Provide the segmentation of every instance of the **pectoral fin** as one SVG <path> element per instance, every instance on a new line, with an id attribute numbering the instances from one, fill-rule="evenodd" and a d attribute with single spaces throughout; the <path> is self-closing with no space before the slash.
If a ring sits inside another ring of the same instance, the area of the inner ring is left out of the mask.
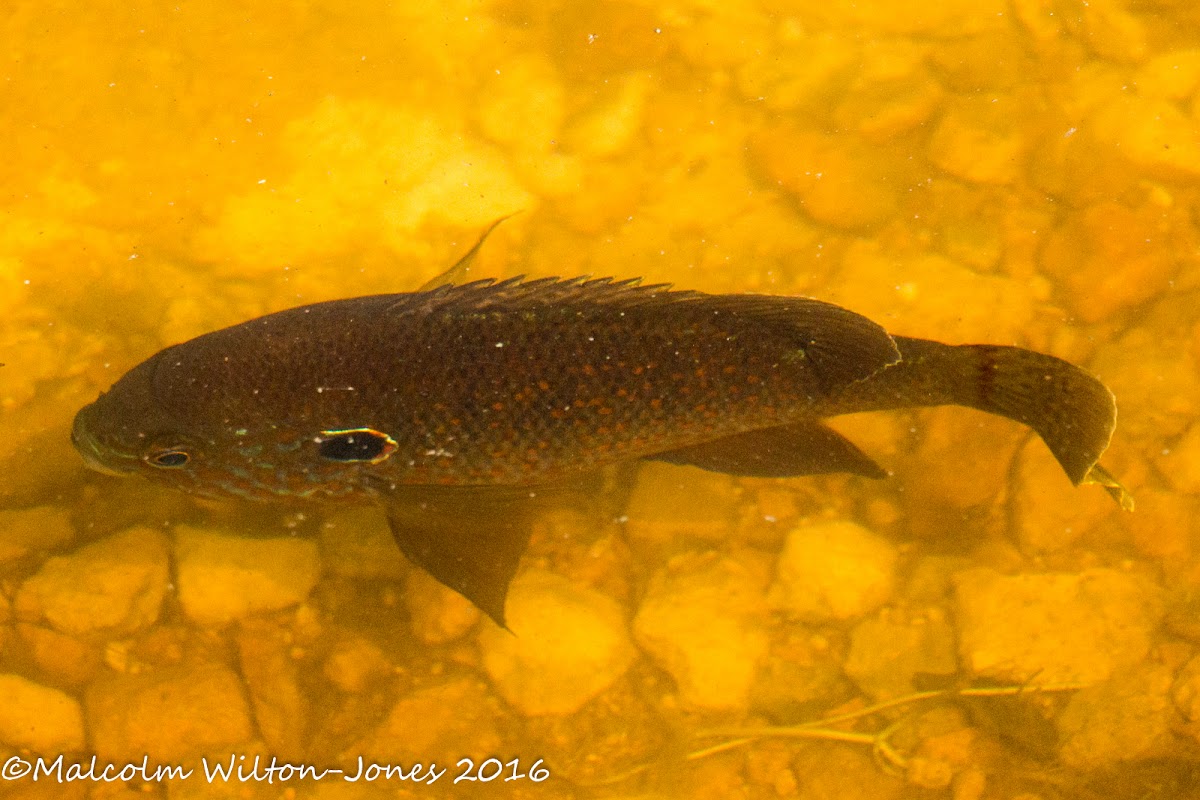
<path id="1" fill-rule="evenodd" d="M 407 558 L 442 583 L 463 595 L 501 626 L 505 628 L 505 602 L 508 588 L 528 543 L 536 498 L 527 491 L 500 491 L 470 488 L 456 489 L 431 488 L 392 496 L 388 505 L 389 523 L 398 546 Z"/>
<path id="2" fill-rule="evenodd" d="M 675 464 L 695 466 L 707 470 L 748 477 L 783 477 L 845 472 L 872 478 L 884 478 L 888 473 L 862 452 L 858 447 L 835 431 L 815 421 L 756 430 L 719 439 L 690 447 L 657 454 L 647 458 Z"/>

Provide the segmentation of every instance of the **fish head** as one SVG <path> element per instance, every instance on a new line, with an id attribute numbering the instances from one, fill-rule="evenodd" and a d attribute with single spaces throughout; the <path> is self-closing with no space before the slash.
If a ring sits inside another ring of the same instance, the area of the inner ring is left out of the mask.
<path id="1" fill-rule="evenodd" d="M 152 473 L 159 470 L 175 470 L 184 466 L 199 453 L 202 444 L 189 435 L 181 421 L 175 419 L 154 399 L 153 378 L 156 359 L 151 359 L 128 372 L 107 392 L 102 393 L 97 400 L 84 407 L 76 414 L 72 428 L 72 442 L 90 468 L 111 475 L 125 475 L 141 472 Z"/>
<path id="2" fill-rule="evenodd" d="M 72 430 L 73 443 L 89 467 L 111 475 L 141 475 L 154 482 L 205 497 L 263 500 L 336 498 L 373 492 L 364 480 L 363 469 L 387 458 L 396 447 L 391 438 L 365 426 L 342 422 L 341 416 L 317 404 L 293 400 L 304 392 L 286 391 L 251 365 L 197 345 L 195 340 L 163 351 L 130 370 L 105 393 L 77 413 Z"/>

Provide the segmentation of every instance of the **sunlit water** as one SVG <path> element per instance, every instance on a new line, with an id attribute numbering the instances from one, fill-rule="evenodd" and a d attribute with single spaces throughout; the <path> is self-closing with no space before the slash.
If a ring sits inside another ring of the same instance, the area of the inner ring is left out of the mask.
<path id="1" fill-rule="evenodd" d="M 1195 533 L 1200 476 L 1197 180 L 1200 176 L 1200 17 L 1192 3 L 1028 0 L 913 4 L 886 2 L 536 4 L 532 2 L 165 4 L 123 9 L 14 1 L 3 10 L 0 142 L 0 759 L 13 768 L 0 792 L 22 797 L 98 796 L 367 798 L 448 795 L 464 770 L 479 794 L 530 797 L 1184 797 L 1196 791 L 1200 732 L 1200 544 Z M 401 560 L 378 510 L 205 505 L 146 483 L 89 473 L 68 441 L 72 414 L 143 357 L 203 332 L 302 302 L 416 288 L 455 260 L 493 219 L 519 210 L 482 249 L 475 275 L 632 275 L 712 292 L 804 293 L 863 312 L 897 334 L 1029 346 L 1089 367 L 1117 393 L 1121 419 L 1105 463 L 1137 496 L 1137 513 L 1122 513 L 1097 487 L 1071 487 L 1039 440 L 1014 423 L 955 408 L 840 419 L 836 426 L 895 474 L 884 483 L 847 478 L 743 480 L 662 465 L 604 477 L 608 486 L 542 519 L 510 605 L 515 640 Z M 183 765 L 195 773 L 169 781 L 66 779 L 65 768 L 97 753 L 99 765 Z M 429 787 L 359 768 L 433 762 L 450 771 Z M 19 766 L 63 754 L 64 771 L 34 782 Z M 244 777 L 210 783 L 201 760 L 242 763 Z M 270 760 L 337 774 L 266 772 Z"/>

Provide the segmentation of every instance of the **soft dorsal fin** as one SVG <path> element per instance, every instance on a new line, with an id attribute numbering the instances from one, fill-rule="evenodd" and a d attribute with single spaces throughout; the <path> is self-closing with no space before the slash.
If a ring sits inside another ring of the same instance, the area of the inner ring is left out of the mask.
<path id="1" fill-rule="evenodd" d="M 872 478 L 885 478 L 888 473 L 868 457 L 854 444 L 835 431 L 815 421 L 755 430 L 648 457 L 652 460 L 699 467 L 707 470 L 746 477 L 787 477 L 844 472 Z"/>

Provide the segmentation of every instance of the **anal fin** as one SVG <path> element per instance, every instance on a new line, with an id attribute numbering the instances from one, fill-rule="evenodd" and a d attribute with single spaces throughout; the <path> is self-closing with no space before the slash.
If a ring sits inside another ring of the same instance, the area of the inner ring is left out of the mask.
<path id="1" fill-rule="evenodd" d="M 841 434 L 815 420 L 795 424 L 755 430 L 722 438 L 701 444 L 649 456 L 648 459 L 698 467 L 706 470 L 747 477 L 787 477 L 844 472 L 872 478 L 884 478 L 889 474 Z"/>

